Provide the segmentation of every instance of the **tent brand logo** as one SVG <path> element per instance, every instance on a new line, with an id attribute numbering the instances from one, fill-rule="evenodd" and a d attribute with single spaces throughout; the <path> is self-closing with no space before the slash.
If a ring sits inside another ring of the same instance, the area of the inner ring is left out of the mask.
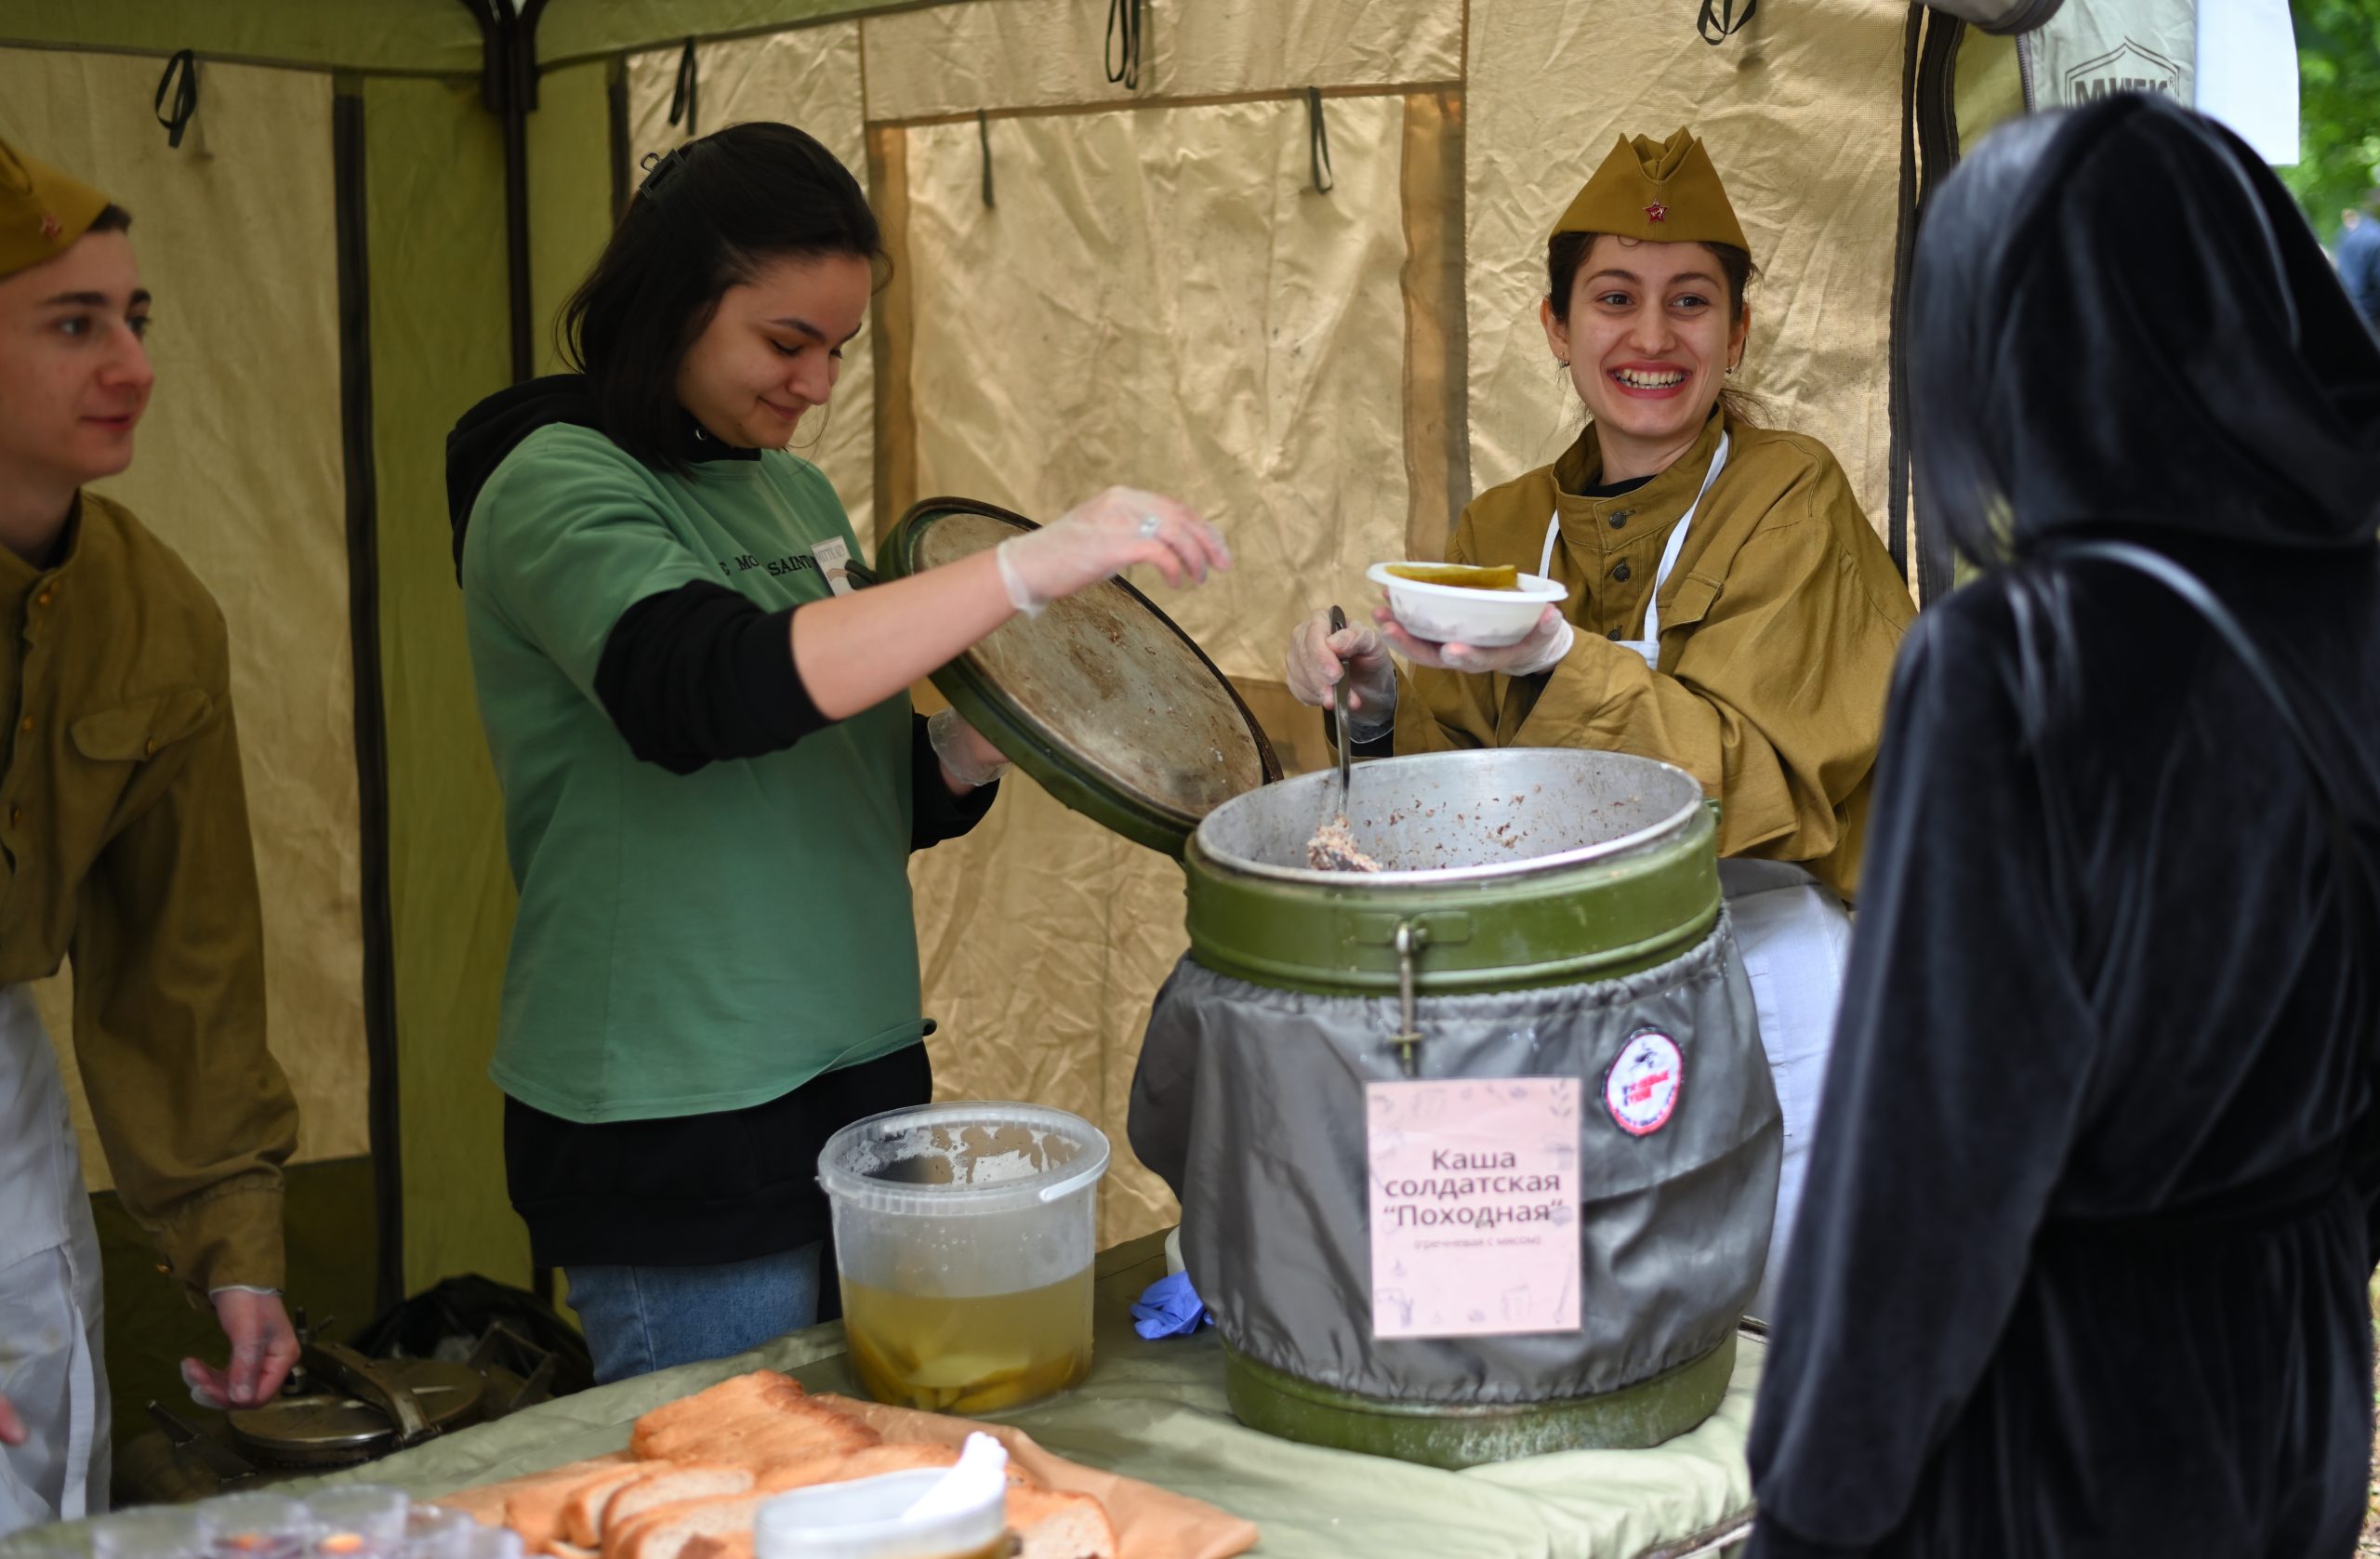
<path id="1" fill-rule="evenodd" d="M 1620 1128 L 1633 1136 L 1646 1136 L 1665 1126 L 1673 1114 L 1682 1084 L 1682 1053 L 1674 1039 L 1659 1031 L 1646 1029 L 1632 1036 L 1606 1077 L 1605 1094 L 1607 1110 Z"/>
<path id="2" fill-rule="evenodd" d="M 1664 204 L 1656 202 L 1644 207 L 1648 221 L 1652 223 L 1660 223 L 1665 221 L 1669 209 Z"/>
<path id="3" fill-rule="evenodd" d="M 2066 101 L 2076 107 L 2122 92 L 2154 92 L 2179 98 L 2182 69 L 2173 61 L 2127 37 L 2119 47 L 2096 59 L 2077 64 L 2065 73 Z"/>

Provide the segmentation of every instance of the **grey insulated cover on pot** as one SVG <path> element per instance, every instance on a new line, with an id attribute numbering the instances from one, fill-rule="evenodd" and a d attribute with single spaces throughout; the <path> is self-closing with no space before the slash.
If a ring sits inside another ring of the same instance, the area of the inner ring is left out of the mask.
<path id="1" fill-rule="evenodd" d="M 1246 1356 L 1302 1380 L 1359 1395 L 1441 1405 L 1509 1404 L 1599 1394 L 1646 1381 L 1708 1353 L 1736 1327 L 1760 1281 L 1769 1242 L 1781 1145 L 1780 1116 L 1757 1030 L 1752 993 L 1724 914 L 1709 938 L 1675 960 L 1624 979 L 1509 993 L 1421 999 L 1418 1008 L 1421 1078 L 1572 1077 L 1581 1079 L 1581 1328 L 1576 1332 L 1383 1342 L 1372 1337 L 1366 1083 L 1404 1077 L 1393 1038 L 1401 1025 L 1397 1001 L 1285 992 L 1217 974 L 1184 958 L 1157 997 L 1134 1082 L 1128 1128 L 1134 1153 L 1168 1182 L 1183 1204 L 1183 1252 L 1190 1277 L 1227 1341 Z M 1662 1127 L 1639 1137 L 1623 1129 L 1604 1103 L 1605 1077 L 1633 1037 L 1648 1027 L 1673 1037 L 1684 1059 L 1675 1108 Z"/>

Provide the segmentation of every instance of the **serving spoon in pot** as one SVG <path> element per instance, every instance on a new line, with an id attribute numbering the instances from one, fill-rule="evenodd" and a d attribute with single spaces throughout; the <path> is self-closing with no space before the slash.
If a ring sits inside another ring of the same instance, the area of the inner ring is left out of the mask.
<path id="1" fill-rule="evenodd" d="M 1325 822 L 1307 843 L 1308 865 L 1317 870 L 1353 872 L 1376 872 L 1382 869 L 1379 863 L 1355 847 L 1349 818 L 1352 759 L 1350 727 L 1349 690 L 1343 673 L 1333 688 L 1333 734 L 1338 759 L 1339 805 L 1337 814 Z M 1347 627 L 1343 610 L 1335 604 L 1329 609 L 1329 628 L 1334 635 Z"/>

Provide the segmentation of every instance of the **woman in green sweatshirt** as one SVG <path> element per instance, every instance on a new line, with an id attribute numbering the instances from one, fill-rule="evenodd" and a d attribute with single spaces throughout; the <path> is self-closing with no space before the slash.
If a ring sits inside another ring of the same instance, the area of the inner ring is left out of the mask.
<path id="1" fill-rule="evenodd" d="M 953 713 L 915 717 L 904 690 L 1012 618 L 1144 562 L 1179 586 L 1229 563 L 1221 537 L 1179 503 L 1117 488 L 995 551 L 853 594 L 838 572 L 857 540 L 824 474 L 785 448 L 802 415 L 826 403 L 882 262 L 877 224 L 855 180 L 815 139 L 786 125 L 747 124 L 694 141 L 654 165 L 563 321 L 576 372 L 519 385 L 475 406 L 449 437 L 449 492 L 477 694 L 505 804 L 508 851 L 520 894 L 492 1075 L 505 1092 L 508 1182 L 538 1262 L 564 1267 L 602 1381 L 740 1351 L 814 1319 L 828 1214 L 813 1181 L 816 1151 L 843 1124 L 931 1096 L 906 855 L 970 827 L 987 809 L 1000 755 Z"/>

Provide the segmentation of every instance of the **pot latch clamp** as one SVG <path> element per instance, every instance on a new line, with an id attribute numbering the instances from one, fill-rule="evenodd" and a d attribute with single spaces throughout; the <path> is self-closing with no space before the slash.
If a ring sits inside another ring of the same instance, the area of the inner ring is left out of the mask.
<path id="1" fill-rule="evenodd" d="M 1422 1037 L 1418 1029 L 1415 960 L 1420 950 L 1430 940 L 1427 925 L 1401 919 L 1395 928 L 1392 942 L 1397 959 L 1400 1006 L 1400 1029 L 1391 1041 L 1396 1046 L 1404 1077 L 1413 1079 L 1418 1074 L 1417 1047 Z"/>

